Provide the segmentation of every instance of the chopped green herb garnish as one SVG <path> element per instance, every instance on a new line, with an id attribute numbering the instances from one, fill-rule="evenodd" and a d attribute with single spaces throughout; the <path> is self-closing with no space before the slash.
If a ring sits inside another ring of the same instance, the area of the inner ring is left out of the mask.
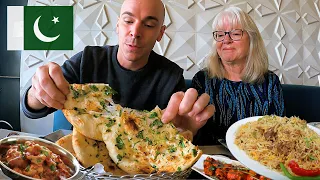
<path id="1" fill-rule="evenodd" d="M 56 167 L 53 163 L 50 167 L 51 172 L 52 171 L 55 171 L 56 169 Z"/>
<path id="2" fill-rule="evenodd" d="M 94 92 L 95 90 L 95 92 L 99 90 L 95 85 L 90 85 L 90 87 Z"/>
<path id="3" fill-rule="evenodd" d="M 106 107 L 106 103 L 103 99 L 103 101 L 100 101 L 100 104 L 104 110 Z"/>
<path id="4" fill-rule="evenodd" d="M 175 145 L 170 145 L 172 146 L 169 146 L 168 150 L 171 154 L 172 153 L 177 151 L 177 147 L 173 146 Z"/>
<path id="5" fill-rule="evenodd" d="M 116 145 L 118 148 L 119 149 L 123 149 L 124 147 L 124 143 L 122 139 L 121 138 L 122 135 L 121 134 L 117 136 L 119 137 L 116 138 Z"/>
<path id="6" fill-rule="evenodd" d="M 25 168 L 25 171 L 28 171 L 26 172 L 30 171 L 30 165 L 26 165 L 28 166 Z"/>
<path id="7" fill-rule="evenodd" d="M 118 154 L 117 157 L 118 161 L 121 161 L 123 157 L 122 155 Z"/>
<path id="8" fill-rule="evenodd" d="M 181 172 L 181 167 L 178 167 L 177 171 L 178 169 L 178 172 Z"/>
<path id="9" fill-rule="evenodd" d="M 157 150 L 156 153 L 154 160 L 156 160 L 158 155 L 161 153 Z"/>
<path id="10" fill-rule="evenodd" d="M 109 118 L 109 122 L 105 125 L 108 127 L 110 127 L 114 125 L 116 120 L 110 119 Z"/>
<path id="11" fill-rule="evenodd" d="M 184 143 L 182 136 L 179 141 L 179 145 L 181 148 L 185 148 L 186 147 Z"/>
<path id="12" fill-rule="evenodd" d="M 77 114 L 82 114 L 86 113 L 85 109 L 81 109 L 81 108 L 74 107 L 73 109 L 79 113 Z"/>
<path id="13" fill-rule="evenodd" d="M 148 144 L 148 145 L 152 145 L 153 144 L 152 141 L 153 140 L 151 140 L 147 137 L 143 140 L 149 143 Z"/>
<path id="14" fill-rule="evenodd" d="M 40 150 L 42 151 L 40 152 L 46 156 L 49 156 L 48 152 L 44 150 Z"/>
<path id="15" fill-rule="evenodd" d="M 192 149 L 193 156 L 196 157 L 197 153 L 197 150 L 196 149 Z"/>
<path id="16" fill-rule="evenodd" d="M 163 127 L 163 124 L 161 120 L 157 119 L 153 121 L 150 125 L 151 128 L 155 126 L 159 127 L 157 128 Z"/>
<path id="17" fill-rule="evenodd" d="M 75 99 L 79 97 L 80 94 L 77 90 L 73 89 L 73 86 L 70 86 L 70 88 L 73 94 L 73 98 Z"/>
<path id="18" fill-rule="evenodd" d="M 144 138 L 143 134 L 143 130 L 141 130 L 141 132 L 140 130 L 136 136 L 138 138 L 143 139 Z"/>
<path id="19" fill-rule="evenodd" d="M 156 112 L 152 112 L 149 117 L 149 118 L 153 118 L 158 117 L 158 116 Z"/>
<path id="20" fill-rule="evenodd" d="M 118 93 L 110 87 L 108 86 L 106 86 L 105 94 L 108 96 L 110 95 L 114 95 Z"/>

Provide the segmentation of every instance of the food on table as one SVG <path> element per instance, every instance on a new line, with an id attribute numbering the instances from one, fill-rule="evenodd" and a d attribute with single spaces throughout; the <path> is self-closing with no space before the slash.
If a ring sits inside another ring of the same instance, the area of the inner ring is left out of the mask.
<path id="1" fill-rule="evenodd" d="M 82 143 L 78 143 L 78 148 L 73 142 L 73 148 L 76 154 L 78 160 L 87 166 L 76 151 L 81 151 L 83 157 L 94 153 L 87 150 L 83 151 L 82 148 L 90 149 L 90 144 L 97 144 L 95 140 L 99 141 L 103 140 L 110 157 L 115 164 L 124 171 L 129 174 L 145 174 L 163 172 L 170 172 L 183 171 L 189 168 L 200 158 L 202 151 L 192 144 L 188 139 L 184 138 L 172 123 L 163 124 L 161 120 L 161 110 L 157 107 L 151 111 L 143 111 L 126 108 L 112 102 L 112 94 L 116 93 L 111 87 L 106 84 L 72 84 L 70 87 L 70 93 L 62 111 L 68 120 L 74 127 L 76 131 L 83 135 L 87 140 L 82 139 Z M 84 142 L 88 143 L 87 147 Z M 72 137 L 75 138 L 75 133 Z"/>
<path id="2" fill-rule="evenodd" d="M 225 163 L 221 161 L 213 159 L 214 158 L 208 157 L 204 160 L 203 166 L 204 164 L 204 173 L 209 176 L 213 176 L 219 179 L 220 180 L 255 180 L 253 179 L 262 180 L 267 180 L 269 179 L 265 177 L 258 174 L 253 171 L 248 169 L 243 166 Z"/>
<path id="3" fill-rule="evenodd" d="M 94 140 L 84 136 L 75 129 L 73 129 L 72 141 L 71 143 L 75 152 L 76 156 L 76 157 L 79 161 L 85 168 L 95 165 L 97 163 L 101 163 L 104 167 L 105 172 L 110 172 L 115 175 L 125 175 L 126 173 L 119 168 L 117 166 L 112 160 L 109 155 L 108 149 L 106 147 L 105 142 L 101 141 Z"/>
<path id="4" fill-rule="evenodd" d="M 26 141 L 24 142 L 18 143 L 10 145 L 7 147 L 0 147 L 3 148 L 7 148 L 7 152 L 1 157 L 1 161 L 5 163 L 9 167 L 15 171 L 19 173 L 33 178 L 51 180 L 65 179 L 71 177 L 73 173 L 71 169 L 65 164 L 60 156 L 52 152 L 51 150 L 44 146 L 42 146 L 32 141 Z"/>
<path id="5" fill-rule="evenodd" d="M 75 153 L 73 149 L 72 142 L 72 134 L 68 134 L 70 135 L 67 135 L 61 138 L 57 141 L 56 140 L 56 144 L 62 147 L 72 154 L 74 157 L 75 155 Z"/>
<path id="6" fill-rule="evenodd" d="M 296 163 L 302 169 L 310 171 L 317 171 L 320 167 L 320 137 L 318 134 L 308 127 L 306 121 L 302 120 L 297 117 L 290 117 L 292 118 L 273 116 L 265 116 L 255 121 L 246 123 L 240 127 L 236 134 L 235 143 L 238 147 L 246 152 L 249 157 L 274 170 L 281 172 L 280 164 L 283 163 L 286 168 L 296 175 L 299 175 L 299 171 L 292 170 L 292 162 Z"/>

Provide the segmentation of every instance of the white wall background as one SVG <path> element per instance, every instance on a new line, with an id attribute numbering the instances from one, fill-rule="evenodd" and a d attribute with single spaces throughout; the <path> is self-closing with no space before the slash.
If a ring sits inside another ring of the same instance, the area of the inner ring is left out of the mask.
<path id="1" fill-rule="evenodd" d="M 285 84 L 299 84 L 316 86 L 320 86 L 320 0 L 163 0 L 166 10 L 166 14 L 165 25 L 167 25 L 167 29 L 161 42 L 155 45 L 154 50 L 180 65 L 185 70 L 184 74 L 185 78 L 191 79 L 196 72 L 200 70 L 201 65 L 209 52 L 213 40 L 211 24 L 215 15 L 223 9 L 230 6 L 236 6 L 246 11 L 255 21 L 261 33 L 268 51 L 269 59 L 269 69 L 275 72 L 279 77 L 281 82 Z M 21 95 L 31 84 L 31 79 L 37 67 L 52 61 L 62 65 L 64 61 L 78 52 L 83 50 L 86 45 L 112 45 L 117 44 L 117 35 L 115 31 L 117 20 L 123 0 L 29 0 L 28 5 L 33 6 L 45 6 L 68 5 L 74 6 L 74 50 L 70 51 L 23 51 L 21 59 L 21 73 L 20 89 Z M 46 134 L 52 132 L 52 115 L 38 120 L 31 120 L 25 117 L 21 111 L 21 125 L 22 131 L 42 134 Z"/>

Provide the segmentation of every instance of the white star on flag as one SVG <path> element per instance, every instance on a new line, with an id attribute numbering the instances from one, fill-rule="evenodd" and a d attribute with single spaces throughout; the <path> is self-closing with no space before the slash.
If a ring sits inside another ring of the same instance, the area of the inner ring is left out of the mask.
<path id="1" fill-rule="evenodd" d="M 53 20 L 52 20 L 54 23 L 55 24 L 60 21 L 57 19 L 60 17 L 54 17 L 53 15 Z"/>

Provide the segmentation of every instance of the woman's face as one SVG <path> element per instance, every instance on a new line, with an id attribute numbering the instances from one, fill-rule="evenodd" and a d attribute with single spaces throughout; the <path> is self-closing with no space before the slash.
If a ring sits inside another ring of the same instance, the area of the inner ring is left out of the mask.
<path id="1" fill-rule="evenodd" d="M 231 39 L 229 35 L 230 34 L 226 34 L 224 40 L 220 42 L 217 42 L 216 45 L 217 52 L 221 59 L 223 64 L 245 64 L 249 52 L 249 48 L 250 42 L 248 34 L 246 31 L 243 31 L 243 35 L 241 39 L 236 41 Z M 223 26 L 217 29 L 218 31 L 229 32 L 235 29 L 242 29 L 242 28 L 239 24 L 235 26 L 230 22 L 230 24 L 228 19 L 224 18 L 223 21 Z"/>

